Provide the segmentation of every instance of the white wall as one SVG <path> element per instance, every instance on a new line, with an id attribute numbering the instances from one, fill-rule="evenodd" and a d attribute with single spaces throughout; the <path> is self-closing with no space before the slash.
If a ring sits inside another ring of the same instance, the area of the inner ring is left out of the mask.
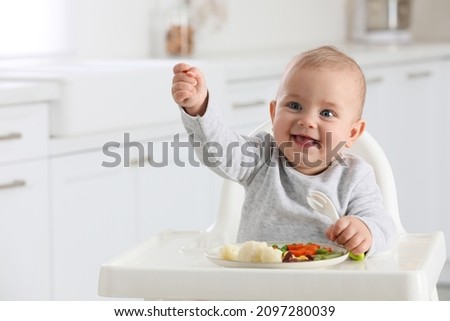
<path id="1" fill-rule="evenodd" d="M 228 0 L 228 19 L 221 30 L 214 32 L 205 32 L 199 36 L 198 47 L 198 53 L 203 54 L 265 49 L 276 47 L 285 47 L 298 44 L 313 43 L 336 43 L 345 40 L 346 34 L 346 21 L 345 0 L 317 0 L 313 1 L 307 0 Z"/>
<path id="2" fill-rule="evenodd" d="M 244 51 L 289 46 L 297 44 L 326 42 L 327 43 L 340 42 L 346 38 L 346 25 L 345 0 L 218 0 L 225 5 L 227 12 L 227 19 L 220 30 L 203 30 L 198 33 L 196 54 L 205 55 L 225 52 Z M 81 58 L 147 58 L 151 56 L 161 56 L 163 52 L 162 38 L 164 34 L 161 30 L 168 13 L 168 6 L 175 0 L 65 0 L 70 2 L 72 7 L 71 30 L 71 37 L 73 41 L 73 51 Z"/>
<path id="3" fill-rule="evenodd" d="M 68 22 L 71 31 L 72 51 L 78 56 L 84 58 L 139 58 L 148 57 L 150 52 L 150 15 L 153 4 L 156 0 L 67 0 L 70 4 L 71 19 Z"/>
<path id="4" fill-rule="evenodd" d="M 11 1 L 5 0 L 0 0 L 0 58 L 5 58 L 25 56 L 30 56 L 49 55 L 66 52 L 70 46 L 70 41 L 68 36 L 67 23 L 68 14 L 66 4 L 66 0 L 18 0 Z"/>

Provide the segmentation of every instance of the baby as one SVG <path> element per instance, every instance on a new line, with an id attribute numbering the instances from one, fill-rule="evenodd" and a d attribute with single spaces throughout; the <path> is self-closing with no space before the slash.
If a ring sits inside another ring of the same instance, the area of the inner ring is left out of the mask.
<path id="1" fill-rule="evenodd" d="M 397 235 L 392 218 L 383 209 L 381 194 L 375 180 L 373 169 L 362 158 L 340 151 L 351 146 L 365 130 L 365 121 L 361 118 L 366 91 L 364 75 L 355 61 L 333 47 L 325 46 L 301 54 L 293 58 L 284 71 L 275 100 L 271 101 L 269 108 L 274 134 L 261 133 L 253 137 L 238 135 L 224 125 L 214 111 L 215 105 L 209 94 L 204 78 L 200 70 L 183 63 L 174 66 L 172 93 L 175 102 L 182 107 L 182 119 L 193 143 L 200 141 L 202 145 L 216 141 L 222 146 L 242 146 L 226 156 L 226 162 L 215 162 L 211 169 L 223 177 L 236 181 L 243 185 L 246 191 L 238 235 L 238 243 L 249 240 L 270 241 L 294 241 L 305 240 L 317 242 L 336 242 L 357 255 L 363 253 L 370 255 L 388 248 Z M 306 196 L 315 189 L 329 196 L 342 216 L 334 225 L 327 216 L 315 213 L 307 204 Z M 211 163 L 211 155 L 202 148 L 195 148 L 201 161 Z"/>

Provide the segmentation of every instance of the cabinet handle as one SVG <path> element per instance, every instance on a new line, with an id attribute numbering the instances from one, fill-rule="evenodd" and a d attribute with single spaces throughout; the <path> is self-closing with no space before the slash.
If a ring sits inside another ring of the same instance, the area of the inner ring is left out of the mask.
<path id="1" fill-rule="evenodd" d="M 26 181 L 24 180 L 13 180 L 13 181 L 8 183 L 0 184 L 0 190 L 12 189 L 14 188 L 25 187 L 26 185 Z"/>
<path id="2" fill-rule="evenodd" d="M 140 159 L 143 162 L 144 166 L 152 160 L 151 156 L 149 155 L 141 159 L 136 158 L 136 159 L 131 160 L 130 165 L 130 167 L 140 167 Z"/>
<path id="3" fill-rule="evenodd" d="M 384 81 L 383 77 L 379 76 L 375 77 L 369 78 L 366 80 L 366 84 L 368 85 L 382 83 Z"/>
<path id="4" fill-rule="evenodd" d="M 0 135 L 0 141 L 13 140 L 17 139 L 21 139 L 22 138 L 22 134 L 19 132 L 14 132 L 4 135 Z"/>
<path id="5" fill-rule="evenodd" d="M 234 103 L 232 105 L 233 108 L 245 108 L 254 107 L 267 104 L 266 103 L 266 101 L 261 99 L 259 100 L 250 101 L 246 102 Z"/>
<path id="6" fill-rule="evenodd" d="M 432 74 L 432 72 L 430 71 L 421 71 L 419 72 L 412 72 L 407 74 L 407 78 L 412 80 L 414 79 L 427 78 L 431 76 Z"/>

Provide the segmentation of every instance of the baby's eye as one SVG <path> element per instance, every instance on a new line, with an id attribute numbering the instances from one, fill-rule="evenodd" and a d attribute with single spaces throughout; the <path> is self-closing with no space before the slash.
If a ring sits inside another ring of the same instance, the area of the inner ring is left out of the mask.
<path id="1" fill-rule="evenodd" d="M 330 118 L 335 117 L 334 111 L 333 113 L 331 110 L 324 110 L 320 112 L 320 115 L 326 118 Z"/>
<path id="2" fill-rule="evenodd" d="M 287 106 L 292 109 L 297 110 L 302 110 L 302 107 L 299 103 L 295 102 L 290 102 L 286 104 L 288 105 Z"/>

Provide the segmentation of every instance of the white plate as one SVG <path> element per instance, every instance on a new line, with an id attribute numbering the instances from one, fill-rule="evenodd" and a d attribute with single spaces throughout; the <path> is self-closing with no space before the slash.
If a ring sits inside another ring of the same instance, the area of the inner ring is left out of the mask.
<path id="1" fill-rule="evenodd" d="M 330 247 L 334 251 L 339 251 L 344 253 L 343 255 L 338 257 L 329 259 L 314 261 L 289 262 L 269 263 L 256 263 L 237 261 L 221 259 L 220 254 L 220 247 L 211 248 L 205 251 L 205 256 L 212 262 L 223 267 L 238 268 L 260 268 L 283 269 L 309 269 L 326 267 L 338 264 L 346 260 L 348 256 L 348 251 L 344 248 L 333 244 L 315 243 L 323 247 Z M 291 244 L 293 243 L 271 242 L 267 242 L 267 244 L 275 244 L 282 246 L 286 244 Z M 235 244 L 239 246 L 240 244 Z"/>

